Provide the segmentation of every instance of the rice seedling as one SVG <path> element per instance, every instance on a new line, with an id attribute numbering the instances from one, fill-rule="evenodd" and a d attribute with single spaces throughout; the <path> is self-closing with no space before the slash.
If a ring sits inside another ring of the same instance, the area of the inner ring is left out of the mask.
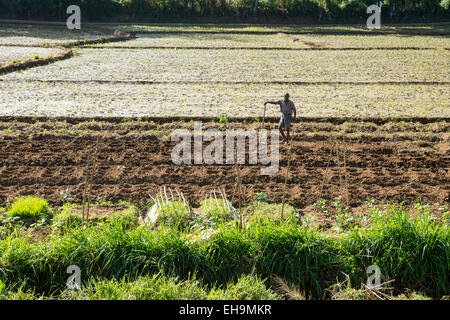
<path id="1" fill-rule="evenodd" d="M 170 47 L 181 48 L 185 47 L 194 48 L 269 48 L 279 47 L 292 48 L 299 48 L 304 47 L 300 43 L 291 41 L 277 35 L 259 35 L 237 34 L 202 34 L 198 33 L 188 34 L 137 34 L 137 39 L 120 43 L 107 43 L 99 45 L 95 45 L 95 47 L 135 47 L 140 48 L 163 47 L 172 48 Z"/>
<path id="2" fill-rule="evenodd" d="M 125 32 L 189 32 L 189 34 L 197 32 L 208 32 L 216 34 L 231 32 L 236 32 L 258 34 L 269 33 L 276 34 L 280 32 L 286 32 L 306 35 L 323 32 L 326 33 L 338 33 L 350 36 L 361 33 L 363 35 L 373 37 L 373 34 L 367 35 L 367 28 L 363 25 L 317 25 L 313 26 L 295 25 L 273 25 L 269 26 L 257 25 L 250 25 L 245 24 L 241 25 L 113 25 L 108 27 L 118 29 Z M 381 36 L 386 36 L 409 31 L 418 33 L 422 36 L 425 31 L 431 33 L 435 30 L 448 30 L 448 24 L 441 24 L 439 25 L 407 25 L 389 26 L 389 32 Z M 346 34 L 347 32 L 351 32 L 351 34 Z"/>

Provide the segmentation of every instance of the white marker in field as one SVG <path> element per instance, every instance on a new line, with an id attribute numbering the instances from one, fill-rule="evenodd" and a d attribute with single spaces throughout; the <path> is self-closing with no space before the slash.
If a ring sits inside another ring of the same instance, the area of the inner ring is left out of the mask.
<path id="1" fill-rule="evenodd" d="M 81 270 L 79 266 L 75 265 L 72 265 L 67 268 L 67 273 L 72 275 L 67 279 L 66 284 L 69 290 L 79 290 L 81 287 Z"/>
<path id="2" fill-rule="evenodd" d="M 71 14 L 68 18 L 66 22 L 67 28 L 70 30 L 76 29 L 80 30 L 81 28 L 81 10 L 79 6 L 75 5 L 70 5 L 67 9 L 66 14 Z"/>
<path id="3" fill-rule="evenodd" d="M 374 4 L 367 7 L 367 9 L 366 13 L 369 14 L 373 13 L 372 15 L 368 17 L 366 24 L 368 29 L 380 29 L 381 27 L 381 8 L 382 4 L 379 0 L 378 4 Z"/>
<path id="4" fill-rule="evenodd" d="M 375 265 L 370 265 L 366 270 L 367 276 L 368 274 L 367 283 L 367 287 L 370 288 L 374 288 L 379 287 L 381 283 L 381 279 L 382 275 L 381 276 L 381 271 L 380 267 Z"/>

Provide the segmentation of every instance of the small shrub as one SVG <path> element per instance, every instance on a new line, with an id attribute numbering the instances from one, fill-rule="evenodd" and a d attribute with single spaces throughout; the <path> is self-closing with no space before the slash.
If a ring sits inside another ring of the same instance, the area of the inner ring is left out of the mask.
<path id="1" fill-rule="evenodd" d="M 202 201 L 201 202 L 201 206 L 202 210 L 205 215 L 205 217 L 214 221 L 220 222 L 221 221 L 228 221 L 233 219 L 232 215 L 229 211 L 228 207 L 224 201 L 223 199 L 214 199 L 210 198 L 212 199 L 206 199 Z"/>
<path id="2" fill-rule="evenodd" d="M 125 228 L 133 228 L 138 226 L 139 224 L 139 214 L 138 209 L 134 206 L 130 206 L 130 207 L 118 213 L 118 215 L 113 217 L 113 219 L 117 219 L 121 221 L 121 222 Z"/>
<path id="3" fill-rule="evenodd" d="M 69 203 L 74 201 L 74 200 L 69 194 L 69 190 L 66 188 L 65 190 L 61 190 L 60 192 L 60 196 L 61 196 L 63 202 L 65 203 L 69 202 Z"/>
<path id="4" fill-rule="evenodd" d="M 183 202 L 179 201 L 171 201 L 163 206 L 159 211 L 158 220 L 161 224 L 171 227 L 178 227 L 182 229 L 188 228 L 191 218 L 191 214 L 190 212 Z"/>
<path id="5" fill-rule="evenodd" d="M 65 226 L 63 227 L 72 226 L 77 226 L 82 224 L 82 218 L 78 214 L 74 213 L 72 209 L 76 206 L 75 205 L 67 203 L 63 205 L 61 212 L 60 212 L 54 216 L 53 221 L 53 225 L 56 226 Z"/>
<path id="6" fill-rule="evenodd" d="M 42 219 L 52 219 L 53 214 L 48 205 L 48 202 L 44 199 L 32 196 L 17 198 L 12 204 L 10 208 L 7 213 L 9 217 L 20 217 L 21 219 L 28 220 L 36 221 Z"/>
<path id="7" fill-rule="evenodd" d="M 264 202 L 257 202 L 252 204 L 247 207 L 247 214 L 250 220 L 254 220 L 263 222 L 269 220 L 274 222 L 278 222 L 282 221 L 281 214 L 282 204 L 271 204 Z M 284 211 L 284 218 L 287 218 L 290 214 L 295 212 L 294 208 L 287 204 L 285 204 Z"/>

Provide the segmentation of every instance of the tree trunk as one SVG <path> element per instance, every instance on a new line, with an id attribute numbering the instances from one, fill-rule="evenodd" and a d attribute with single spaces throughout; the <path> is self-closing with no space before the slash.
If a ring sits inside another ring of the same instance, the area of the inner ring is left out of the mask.
<path id="1" fill-rule="evenodd" d="M 258 3 L 259 5 L 259 0 L 255 0 L 255 2 L 253 10 L 253 16 L 256 16 L 257 9 Z"/>

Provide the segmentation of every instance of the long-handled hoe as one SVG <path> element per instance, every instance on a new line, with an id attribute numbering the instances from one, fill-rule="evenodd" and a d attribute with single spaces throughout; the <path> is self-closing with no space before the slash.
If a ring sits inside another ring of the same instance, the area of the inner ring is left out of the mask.
<path id="1" fill-rule="evenodd" d="M 292 144 L 294 134 L 292 129 L 292 133 L 290 137 L 290 141 L 288 141 L 288 161 L 285 176 L 284 186 L 282 203 L 281 214 L 281 218 L 283 221 L 284 217 L 284 212 L 285 202 L 287 191 L 287 184 L 289 176 L 289 172 L 291 161 L 292 151 L 292 147 L 291 142 Z"/>
<path id="2" fill-rule="evenodd" d="M 95 172 L 97 168 L 98 146 L 99 144 L 100 136 L 98 136 L 96 142 L 95 149 L 93 158 L 91 155 L 91 147 L 89 146 L 87 151 L 88 155 L 87 163 L 86 164 L 84 184 L 83 195 L 82 220 L 82 221 L 89 220 L 90 207 L 91 193 L 91 182 L 92 176 Z M 85 213 L 86 198 L 87 200 L 87 205 L 86 216 Z M 92 172 L 91 171 L 92 162 L 94 162 Z"/>

